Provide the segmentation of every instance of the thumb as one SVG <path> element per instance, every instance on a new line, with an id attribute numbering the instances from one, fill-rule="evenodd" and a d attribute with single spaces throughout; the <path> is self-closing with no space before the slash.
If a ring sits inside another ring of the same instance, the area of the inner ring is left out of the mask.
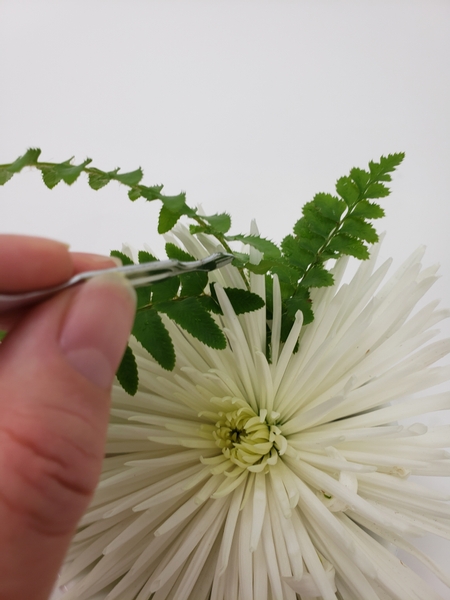
<path id="1" fill-rule="evenodd" d="M 95 488 L 101 468 L 108 419 L 111 385 L 133 323 L 135 292 L 122 277 L 108 275 L 95 278 L 75 289 L 69 290 L 33 309 L 7 336 L 0 349 L 0 600 L 47 599 L 77 523 L 87 507 Z"/>

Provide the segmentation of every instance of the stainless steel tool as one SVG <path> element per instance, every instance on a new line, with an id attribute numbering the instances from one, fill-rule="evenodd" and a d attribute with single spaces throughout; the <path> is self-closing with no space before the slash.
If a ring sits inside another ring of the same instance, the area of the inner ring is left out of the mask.
<path id="1" fill-rule="evenodd" d="M 9 310 L 37 303 L 63 290 L 79 284 L 98 275 L 110 273 L 122 273 L 134 287 L 138 287 L 151 284 L 175 276 L 190 272 L 199 271 L 209 272 L 231 263 L 234 257 L 232 254 L 216 253 L 200 260 L 186 262 L 175 260 L 156 261 L 140 264 L 122 266 L 99 270 L 82 272 L 74 276 L 63 284 L 49 288 L 17 294 L 0 294 L 0 312 Z"/>

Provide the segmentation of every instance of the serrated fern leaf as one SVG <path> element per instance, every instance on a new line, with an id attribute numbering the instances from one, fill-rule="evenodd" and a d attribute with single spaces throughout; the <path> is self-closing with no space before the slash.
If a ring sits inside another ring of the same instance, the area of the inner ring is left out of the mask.
<path id="1" fill-rule="evenodd" d="M 372 244 L 378 241 L 378 235 L 370 220 L 382 217 L 385 211 L 372 199 L 386 197 L 391 192 L 385 183 L 391 180 L 390 174 L 403 161 L 404 153 L 399 153 L 382 157 L 378 163 L 369 162 L 369 172 L 358 168 L 352 169 L 349 175 L 338 179 L 336 186 L 337 196 L 323 193 L 317 194 L 312 201 L 304 205 L 302 218 L 295 224 L 293 234 L 285 237 L 281 245 L 283 256 L 291 266 L 298 270 L 299 276 L 294 293 L 288 285 L 282 293 L 286 317 L 291 321 L 293 317 L 292 313 L 295 307 L 304 312 L 305 322 L 312 319 L 312 311 L 308 300 L 298 296 L 299 290 L 332 285 L 334 279 L 323 264 L 330 258 L 336 259 L 343 255 L 350 255 L 362 260 L 369 258 L 368 244 Z"/>
<path id="2" fill-rule="evenodd" d="M 177 275 L 176 277 L 171 277 L 165 280 L 153 283 L 151 286 L 151 292 L 152 290 L 151 299 L 152 303 L 156 303 L 163 302 L 173 299 L 177 295 L 180 285 L 180 279 Z"/>
<path id="3" fill-rule="evenodd" d="M 165 370 L 172 370 L 175 365 L 175 352 L 173 344 L 168 331 L 162 321 L 161 317 L 155 309 L 149 309 L 137 312 L 134 323 L 132 333 L 141 344 Z"/>
<path id="4" fill-rule="evenodd" d="M 105 186 L 111 181 L 118 170 L 110 172 L 104 172 L 97 169 L 91 169 L 88 175 L 88 183 L 91 188 L 95 190 L 99 190 Z"/>
<path id="5" fill-rule="evenodd" d="M 368 200 L 361 200 L 357 205 L 352 212 L 352 216 L 365 219 L 376 219 L 381 218 L 385 216 L 385 211 L 378 204 L 369 202 Z"/>
<path id="6" fill-rule="evenodd" d="M 179 280 L 181 284 L 180 296 L 184 297 L 201 295 L 208 283 L 208 275 L 204 272 L 193 272 L 191 273 L 186 273 L 179 276 Z M 195 261 L 197 259 L 173 243 L 167 243 L 165 248 L 168 258 L 185 262 Z"/>
<path id="7" fill-rule="evenodd" d="M 158 233 L 161 234 L 167 233 L 169 231 L 174 227 L 182 215 L 179 213 L 172 211 L 163 204 L 160 210 L 158 222 Z"/>
<path id="8" fill-rule="evenodd" d="M 11 172 L 4 168 L 0 168 L 0 186 L 3 185 L 13 177 L 14 173 Z"/>
<path id="9" fill-rule="evenodd" d="M 331 239 L 328 245 L 328 249 L 332 251 L 335 256 L 348 255 L 353 256 L 360 260 L 365 260 L 369 258 L 369 251 L 366 245 L 361 241 L 351 236 L 344 233 L 339 233 Z"/>
<path id="10" fill-rule="evenodd" d="M 137 189 L 142 197 L 149 201 L 151 201 L 159 199 L 161 195 L 160 193 L 163 188 L 163 185 L 154 186 L 150 186 L 138 185 Z"/>
<path id="11" fill-rule="evenodd" d="M 113 250 L 110 252 L 110 256 L 115 257 L 120 259 L 122 263 L 122 265 L 130 265 L 134 264 L 130 257 L 128 256 L 122 252 L 117 250 Z"/>
<path id="12" fill-rule="evenodd" d="M 210 226 L 214 228 L 214 230 L 224 234 L 228 232 L 231 227 L 231 216 L 227 213 L 220 213 L 222 214 L 217 214 L 210 216 L 202 216 L 202 219 L 206 221 Z"/>
<path id="13" fill-rule="evenodd" d="M 281 245 L 283 254 L 290 266 L 296 268 L 299 275 L 297 281 L 306 270 L 312 263 L 314 261 L 317 250 L 323 245 L 323 240 L 321 240 L 321 244 L 316 246 L 316 244 L 312 245 L 307 244 L 308 249 L 304 248 L 304 244 L 299 243 L 299 238 L 292 235 L 289 235 L 284 238 Z M 305 238 L 301 238 L 302 242 Z"/>
<path id="14" fill-rule="evenodd" d="M 186 193 L 182 192 L 175 196 L 170 196 L 160 195 L 159 199 L 162 201 L 164 206 L 170 211 L 174 213 L 178 213 L 182 211 L 186 205 Z"/>
<path id="15" fill-rule="evenodd" d="M 265 304 L 263 299 L 258 295 L 247 290 L 239 288 L 234 288 L 226 287 L 224 290 L 229 299 L 234 311 L 238 315 L 254 311 L 264 307 Z"/>
<path id="16" fill-rule="evenodd" d="M 280 251 L 276 244 L 269 240 L 259 236 L 253 235 L 240 235 L 225 236 L 226 241 L 240 241 L 253 247 L 263 253 L 266 258 L 278 258 L 280 255 Z"/>
<path id="17" fill-rule="evenodd" d="M 64 181 L 67 185 L 71 185 L 76 181 L 79 176 L 92 161 L 91 159 L 86 159 L 81 165 L 71 165 L 71 158 L 68 161 L 50 166 L 44 166 L 41 168 L 43 181 L 47 187 L 51 189 L 57 185 L 60 181 Z"/>
<path id="18" fill-rule="evenodd" d="M 175 244 L 168 242 L 165 246 L 165 250 L 168 258 L 170 259 L 182 261 L 187 262 L 196 260 L 195 257 L 190 254 Z"/>
<path id="19" fill-rule="evenodd" d="M 122 387 L 129 395 L 134 396 L 137 392 L 139 380 L 136 360 L 131 348 L 127 346 L 116 374 L 117 379 Z"/>
<path id="20" fill-rule="evenodd" d="M 161 312 L 163 312 L 183 329 L 208 346 L 217 349 L 222 349 L 226 347 L 226 339 L 223 333 L 208 311 L 197 298 L 190 297 L 185 299 L 158 304 L 157 309 Z"/>
<path id="21" fill-rule="evenodd" d="M 203 272 L 193 272 L 180 275 L 181 289 L 180 294 L 182 297 L 193 296 L 197 296 L 203 293 L 204 290 L 208 283 L 208 277 L 207 273 Z"/>
<path id="22" fill-rule="evenodd" d="M 153 255 L 147 251 L 139 251 L 138 254 L 138 260 L 140 264 L 157 261 L 158 259 Z"/>
<path id="23" fill-rule="evenodd" d="M 369 162 L 369 168 L 371 177 L 375 180 L 380 181 L 391 181 L 391 173 L 399 166 L 405 157 L 405 153 L 396 153 L 394 154 L 390 154 L 386 157 L 382 156 L 378 163 L 373 162 Z"/>
<path id="24" fill-rule="evenodd" d="M 21 171 L 24 167 L 29 166 L 36 166 L 38 161 L 41 150 L 36 148 L 29 148 L 25 154 L 16 159 L 13 163 L 2 165 L 0 165 L 0 186 L 3 185 L 13 177 L 13 175 Z"/>
<path id="25" fill-rule="evenodd" d="M 333 277 L 330 272 L 325 269 L 320 263 L 308 270 L 308 271 L 302 280 L 302 285 L 307 288 L 320 287 L 324 287 L 333 285 Z"/>
<path id="26" fill-rule="evenodd" d="M 26 151 L 26 153 L 18 158 L 12 163 L 5 165 L 0 165 L 0 185 L 3 185 L 12 178 L 13 175 L 21 171 L 24 167 L 29 166 L 35 166 L 41 153 L 41 150 L 36 148 L 31 148 Z"/>
<path id="27" fill-rule="evenodd" d="M 121 174 L 116 171 L 112 177 L 114 179 L 125 185 L 132 186 L 137 185 L 141 181 L 143 176 L 143 172 L 140 166 L 137 170 L 130 172 Z"/>
<path id="28" fill-rule="evenodd" d="M 340 230 L 341 232 L 358 239 L 367 241 L 372 244 L 378 242 L 378 236 L 373 226 L 369 223 L 365 221 L 363 217 L 355 217 L 353 213 L 345 219 Z"/>
<path id="29" fill-rule="evenodd" d="M 353 181 L 351 177 L 341 177 L 336 183 L 336 190 L 340 197 L 344 200 L 345 204 L 349 207 L 353 207 L 360 199 L 361 191 L 358 185 Z"/>

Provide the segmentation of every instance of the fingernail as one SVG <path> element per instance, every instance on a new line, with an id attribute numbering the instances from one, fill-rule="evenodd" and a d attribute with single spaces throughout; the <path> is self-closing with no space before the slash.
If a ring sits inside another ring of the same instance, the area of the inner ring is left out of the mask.
<path id="1" fill-rule="evenodd" d="M 118 266 L 124 266 L 120 258 L 113 256 L 102 255 L 98 254 L 84 253 L 77 253 L 78 256 L 87 259 L 91 263 L 105 263 L 111 262 Z M 108 266 L 106 263 L 105 268 Z"/>
<path id="2" fill-rule="evenodd" d="M 84 253 L 84 256 L 93 262 L 98 262 L 102 263 L 107 262 L 112 262 L 118 266 L 122 266 L 123 264 L 119 257 L 96 254 Z"/>
<path id="3" fill-rule="evenodd" d="M 102 388 L 110 387 L 124 351 L 133 323 L 136 301 L 136 292 L 122 275 L 114 273 L 98 276 L 82 285 L 72 301 L 62 327 L 60 338 L 60 347 L 66 359 L 72 367 L 87 379 Z"/>

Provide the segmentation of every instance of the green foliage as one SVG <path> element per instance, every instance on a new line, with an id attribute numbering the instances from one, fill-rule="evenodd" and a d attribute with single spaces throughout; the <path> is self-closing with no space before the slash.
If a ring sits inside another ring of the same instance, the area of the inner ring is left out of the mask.
<path id="1" fill-rule="evenodd" d="M 158 310 L 165 313 L 186 331 L 209 347 L 217 349 L 222 349 L 226 347 L 226 339 L 223 333 L 203 304 L 193 297 L 189 297 L 181 300 L 158 304 Z"/>
<path id="2" fill-rule="evenodd" d="M 175 244 L 171 243 L 167 243 L 165 246 L 165 249 L 168 259 L 178 260 L 183 262 L 187 262 L 197 260 L 192 255 L 185 251 Z"/>
<path id="3" fill-rule="evenodd" d="M 137 296 L 137 307 L 138 309 L 150 306 L 151 302 L 151 296 L 153 287 L 150 285 L 145 286 L 141 286 L 135 289 Z"/>
<path id="4" fill-rule="evenodd" d="M 175 352 L 173 344 L 168 331 L 162 321 L 161 317 L 155 309 L 150 309 L 137 312 L 133 326 L 132 333 L 141 344 L 165 370 L 172 370 L 175 365 Z"/>
<path id="5" fill-rule="evenodd" d="M 113 250 L 110 252 L 110 256 L 115 257 L 120 259 L 122 263 L 122 265 L 130 265 L 134 264 L 132 260 L 125 254 L 120 251 L 117 250 Z"/>
<path id="6" fill-rule="evenodd" d="M 311 306 L 312 305 L 309 292 L 306 288 L 299 287 L 292 296 L 288 298 L 285 302 L 286 315 L 290 322 L 293 323 L 296 313 L 300 310 L 303 314 L 304 324 L 307 324 L 313 321 L 314 317 Z M 288 329 L 290 332 L 291 324 Z"/>
<path id="7" fill-rule="evenodd" d="M 338 233 L 331 239 L 328 245 L 328 249 L 335 255 L 339 256 L 344 255 L 351 255 L 361 260 L 365 260 L 369 258 L 369 252 L 367 247 L 360 241 L 344 233 Z"/>
<path id="8" fill-rule="evenodd" d="M 319 193 L 315 195 L 313 203 L 317 209 L 319 213 L 325 218 L 329 219 L 335 223 L 338 223 L 342 215 L 345 210 L 346 206 L 345 202 L 334 196 L 330 194 L 323 193 Z"/>
<path id="9" fill-rule="evenodd" d="M 305 238 L 292 235 L 287 235 L 282 241 L 281 246 L 284 257 L 291 266 L 299 273 L 304 273 L 309 265 L 313 262 L 317 251 L 320 247 L 319 244 L 315 244 L 313 240 L 308 240 Z M 294 233 L 298 231 L 298 227 L 294 227 Z"/>
<path id="10" fill-rule="evenodd" d="M 234 311 L 238 315 L 257 310 L 265 306 L 264 300 L 258 295 L 245 289 L 225 287 L 224 290 Z M 218 308 L 217 312 L 222 314 L 215 290 L 215 286 L 214 283 L 211 287 L 211 296 Z"/>
<path id="11" fill-rule="evenodd" d="M 72 158 L 62 163 L 49 166 L 45 164 L 41 169 L 42 177 L 45 184 L 49 189 L 53 189 L 62 179 L 67 185 L 72 185 L 84 170 L 86 166 L 92 162 L 91 159 L 87 159 L 79 165 L 71 165 Z"/>
<path id="12" fill-rule="evenodd" d="M 239 241 L 245 244 L 247 244 L 255 248 L 259 251 L 263 253 L 266 258 L 276 258 L 280 257 L 280 251 L 278 247 L 271 241 L 256 235 L 240 235 L 225 236 L 225 240 L 230 241 Z"/>
<path id="13" fill-rule="evenodd" d="M 152 294 L 151 295 L 151 301 L 154 303 L 165 302 L 174 298 L 177 294 L 179 289 L 180 283 L 180 278 L 177 276 L 161 281 L 153 283 L 151 287 Z"/>
<path id="14" fill-rule="evenodd" d="M 122 174 L 115 172 L 113 178 L 123 184 L 129 186 L 135 186 L 140 182 L 143 177 L 143 172 L 140 166 L 137 170 L 130 172 Z"/>
<path id="15" fill-rule="evenodd" d="M 379 205 L 375 203 L 371 203 L 367 200 L 361 200 L 357 205 L 352 212 L 352 216 L 355 217 L 369 219 L 374 219 L 381 218 L 385 216 L 385 212 Z"/>
<path id="16" fill-rule="evenodd" d="M 139 193 L 139 197 L 141 196 L 147 200 L 151 201 L 159 199 L 161 195 L 161 190 L 163 189 L 163 185 L 147 187 L 147 186 L 140 185 L 134 188 L 135 193 Z M 132 198 L 135 199 L 137 198 Z"/>
<path id="17" fill-rule="evenodd" d="M 336 184 L 336 190 L 340 197 L 344 200 L 345 204 L 349 207 L 353 207 L 357 203 L 361 193 L 359 188 L 357 184 L 349 177 L 341 177 Z"/>
<path id="18" fill-rule="evenodd" d="M 193 272 L 184 274 L 179 277 L 181 284 L 181 290 L 180 294 L 185 297 L 192 296 L 197 296 L 202 294 L 208 283 L 208 276 L 206 272 Z"/>
<path id="19" fill-rule="evenodd" d="M 405 154 L 403 153 L 398 153 L 394 154 L 390 154 L 386 157 L 382 156 L 378 164 L 372 161 L 369 162 L 369 167 L 371 179 L 376 182 L 377 181 L 383 181 L 390 182 L 392 179 L 390 174 L 400 165 L 404 158 Z"/>
<path id="20" fill-rule="evenodd" d="M 186 205 L 186 194 L 183 192 L 175 196 L 165 196 L 161 195 L 160 199 L 165 207 L 170 211 L 176 214 L 183 214 L 183 211 Z"/>
<path id="21" fill-rule="evenodd" d="M 137 393 L 139 379 L 138 378 L 138 372 L 136 360 L 131 348 L 127 346 L 116 374 L 118 380 L 120 384 L 127 393 L 133 396 Z"/>
<path id="22" fill-rule="evenodd" d="M 219 233 L 224 234 L 228 232 L 231 227 L 231 216 L 227 213 L 223 213 L 210 216 L 201 216 L 201 218 L 205 223 L 201 225 L 190 225 L 190 231 L 192 234 L 203 233 Z"/>
<path id="23" fill-rule="evenodd" d="M 312 322 L 314 318 L 311 306 L 311 301 L 309 291 L 305 288 L 300 287 L 294 291 L 289 287 L 289 293 L 283 295 L 284 287 L 282 284 L 281 287 L 282 295 L 287 296 L 283 302 L 282 311 L 282 321 L 280 335 L 282 342 L 285 342 L 289 334 L 294 323 L 297 312 L 301 311 L 303 315 L 303 324 L 306 325 Z M 272 304 L 272 298 L 270 298 L 270 307 Z M 270 353 L 270 342 L 268 350 Z"/>
<path id="24" fill-rule="evenodd" d="M 323 287 L 329 286 L 333 284 L 333 278 L 330 272 L 325 269 L 322 264 L 317 264 L 306 272 L 302 280 L 302 285 L 304 288 Z"/>
<path id="25" fill-rule="evenodd" d="M 34 166 L 36 165 L 41 152 L 40 149 L 30 148 L 25 154 L 17 159 L 13 163 L 6 165 L 0 165 L 0 185 L 2 185 L 8 181 L 14 174 L 20 172 L 24 167 L 29 166 Z"/>
<path id="26" fill-rule="evenodd" d="M 197 298 L 200 303 L 205 309 L 214 314 L 222 314 L 221 309 L 214 291 L 214 285 L 210 285 L 210 289 L 211 295 L 206 294 L 202 295 Z"/>
<path id="27" fill-rule="evenodd" d="M 141 197 L 141 192 L 139 188 L 137 187 L 132 187 L 128 192 L 128 196 L 131 201 L 134 201 Z"/>
<path id="28" fill-rule="evenodd" d="M 158 224 L 158 233 L 161 234 L 167 233 L 169 231 L 175 226 L 181 216 L 181 213 L 173 212 L 168 208 L 164 205 L 160 209 Z"/>
<path id="29" fill-rule="evenodd" d="M 231 227 L 231 216 L 227 213 L 223 213 L 210 216 L 202 216 L 203 220 L 207 221 L 214 230 L 223 234 L 228 232 Z"/>
<path id="30" fill-rule="evenodd" d="M 145 263 L 157 261 L 158 259 L 147 251 L 139 251 L 138 254 L 138 258 L 139 264 L 143 264 Z"/>
<path id="31" fill-rule="evenodd" d="M 108 172 L 104 172 L 95 168 L 91 168 L 88 173 L 88 181 L 89 185 L 92 189 L 97 190 L 107 185 L 110 181 L 115 180 L 127 186 L 136 186 L 141 180 L 143 176 L 143 172 L 141 168 L 131 172 L 121 174 L 118 169 Z M 135 199 L 134 197 L 129 199 Z"/>
<path id="32" fill-rule="evenodd" d="M 1 169 L 0 167 L 0 185 L 3 185 L 12 178 L 14 173 L 11 172 L 6 169 Z"/>
<path id="33" fill-rule="evenodd" d="M 178 279 L 181 284 L 181 290 L 180 294 L 182 297 L 197 296 L 203 293 L 204 290 L 208 283 L 208 276 L 206 272 L 193 272 L 180 275 Z M 167 243 L 165 247 L 168 258 L 185 262 L 195 261 L 196 259 L 191 255 L 172 243 Z"/>
<path id="34" fill-rule="evenodd" d="M 236 256 L 232 264 L 240 270 L 248 289 L 224 288 L 234 310 L 238 315 L 264 307 L 263 299 L 250 292 L 249 273 L 267 275 L 266 308 L 269 321 L 272 313 L 272 280 L 275 275 L 279 278 L 282 300 L 282 317 L 281 338 L 285 341 L 299 309 L 303 314 L 304 324 L 310 323 L 314 317 L 310 294 L 310 289 L 333 285 L 333 279 L 326 262 L 348 254 L 364 261 L 369 255 L 369 245 L 378 241 L 378 235 L 371 221 L 384 216 L 384 210 L 375 200 L 389 195 L 390 191 L 387 185 L 391 180 L 391 175 L 404 159 L 404 153 L 392 154 L 370 163 L 367 170 L 354 167 L 348 175 L 338 179 L 335 186 L 335 194 L 319 193 L 302 207 L 302 216 L 294 224 L 292 232 L 283 239 L 280 246 L 258 235 L 229 234 L 232 219 L 226 212 L 207 216 L 199 215 L 196 209 L 187 205 L 185 192 L 170 196 L 162 194 L 163 185 L 142 185 L 143 173 L 141 168 L 122 174 L 118 168 L 109 172 L 93 167 L 89 158 L 77 165 L 70 159 L 61 163 L 39 162 L 40 150 L 33 148 L 10 164 L 0 165 L 0 185 L 4 184 L 25 167 L 33 167 L 41 171 L 44 184 L 52 190 L 61 180 L 71 186 L 83 172 L 87 174 L 89 186 L 94 190 L 102 189 L 113 180 L 125 186 L 130 200 L 161 201 L 157 230 L 161 235 L 170 231 L 182 216 L 189 218 L 192 235 L 207 234 L 215 238 L 219 245 Z M 137 289 L 138 308 L 133 329 L 134 336 L 162 367 L 169 370 L 174 368 L 176 358 L 172 341 L 161 314 L 165 315 L 183 329 L 210 347 L 220 349 L 226 347 L 226 338 L 212 314 L 221 314 L 220 304 L 206 272 L 189 273 Z M 131 349 L 127 348 L 117 374 L 119 382 L 129 394 L 135 394 L 138 384 L 137 366 Z M 257 265 L 250 263 L 249 253 L 236 251 L 229 246 L 235 242 L 240 242 L 256 249 L 263 255 Z M 166 247 L 167 258 L 183 261 L 191 261 L 195 258 L 170 242 Z M 149 252 L 143 251 L 139 253 L 139 263 L 157 260 Z M 117 250 L 110 255 L 120 258 L 125 265 L 134 263 L 129 257 Z M 268 356 L 270 357 L 270 331 L 268 331 Z"/>
<path id="35" fill-rule="evenodd" d="M 382 217 L 385 213 L 380 206 L 368 199 L 384 197 L 391 192 L 381 181 L 391 181 L 390 173 L 401 163 L 404 155 L 400 153 L 381 158 L 379 163 L 370 162 L 368 171 L 355 168 L 351 170 L 350 175 L 339 179 L 336 184 L 337 197 L 330 194 L 317 194 L 314 199 L 303 207 L 303 216 L 294 226 L 293 235 L 285 237 L 282 243 L 283 254 L 294 265 L 305 272 L 299 283 L 309 287 L 308 279 L 310 270 L 315 268 L 329 258 L 337 258 L 344 254 L 350 254 L 361 259 L 368 258 L 368 249 L 365 242 L 374 243 L 379 239 L 373 226 L 368 220 Z"/>
<path id="36" fill-rule="evenodd" d="M 12 164 L 8 166 L 8 170 L 12 173 L 17 173 L 21 171 L 24 167 L 28 166 L 32 166 L 36 165 L 39 157 L 41 153 L 41 150 L 36 148 L 29 148 L 24 155 L 15 160 Z"/>
<path id="37" fill-rule="evenodd" d="M 378 241 L 378 236 L 374 228 L 371 224 L 364 221 L 364 218 L 351 215 L 346 218 L 341 227 L 341 232 L 350 236 L 351 237 L 366 241 L 372 244 Z"/>
<path id="38" fill-rule="evenodd" d="M 239 288 L 234 288 L 226 287 L 224 290 L 234 310 L 237 315 L 257 310 L 264 307 L 264 300 L 258 295 L 247 290 Z"/>
<path id="39" fill-rule="evenodd" d="M 336 259 L 344 255 L 351 255 L 363 261 L 369 257 L 368 245 L 378 241 L 378 235 L 370 220 L 384 216 L 384 210 L 376 203 L 369 200 L 385 197 L 391 192 L 383 182 L 391 181 L 391 174 L 404 158 L 404 153 L 383 156 L 378 163 L 369 162 L 369 172 L 358 168 L 352 169 L 349 175 L 338 179 L 335 187 L 337 195 L 322 193 L 317 194 L 302 209 L 303 216 L 295 223 L 292 234 L 285 237 L 281 242 L 282 256 L 295 273 L 298 280 L 294 280 L 292 271 L 287 270 L 283 261 L 271 266 L 272 273 L 279 272 L 283 303 L 283 318 L 282 333 L 289 330 L 297 310 L 302 310 L 305 324 L 314 319 L 308 289 L 316 287 L 329 286 L 334 283 L 332 275 L 326 268 L 325 264 L 328 259 Z"/>
<path id="40" fill-rule="evenodd" d="M 94 190 L 98 190 L 102 188 L 108 184 L 114 177 L 118 170 L 110 172 L 103 172 L 97 169 L 92 168 L 88 175 L 88 183 L 90 187 Z"/>

